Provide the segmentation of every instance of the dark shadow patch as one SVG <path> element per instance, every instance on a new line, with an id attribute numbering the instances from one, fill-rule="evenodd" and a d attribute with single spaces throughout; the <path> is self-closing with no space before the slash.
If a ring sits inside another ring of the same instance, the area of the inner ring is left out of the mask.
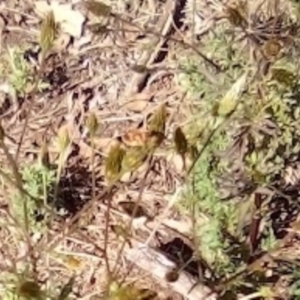
<path id="1" fill-rule="evenodd" d="M 159 246 L 159 250 L 163 252 L 168 258 L 177 264 L 178 268 L 183 270 L 195 277 L 199 277 L 199 268 L 203 268 L 205 266 L 200 262 L 198 261 L 193 258 L 194 254 L 194 250 L 189 246 L 181 239 L 177 237 L 170 241 L 171 242 L 164 243 Z"/>
<path id="2" fill-rule="evenodd" d="M 92 174 L 90 170 L 88 170 L 88 162 L 82 160 L 79 156 L 79 147 L 75 147 L 71 154 L 69 158 L 68 163 L 61 177 L 58 188 L 58 195 L 56 200 L 54 204 L 57 211 L 64 210 L 68 216 L 72 217 L 82 209 L 84 205 L 92 199 Z M 49 195 L 51 195 L 49 201 L 53 203 L 53 197 L 55 193 L 55 186 L 50 191 Z M 97 186 L 97 179 L 96 181 L 96 190 L 103 189 Z M 57 166 L 54 168 L 57 169 Z"/>

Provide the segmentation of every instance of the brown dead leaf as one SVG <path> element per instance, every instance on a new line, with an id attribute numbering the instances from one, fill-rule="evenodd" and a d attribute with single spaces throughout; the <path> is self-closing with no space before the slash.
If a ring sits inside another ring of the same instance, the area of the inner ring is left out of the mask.
<path id="1" fill-rule="evenodd" d="M 131 147 L 141 147 L 145 145 L 149 139 L 150 137 L 150 132 L 146 130 L 140 129 L 130 129 L 132 130 L 128 130 L 122 137 L 122 141 L 126 146 Z"/>
<path id="2" fill-rule="evenodd" d="M 128 131 L 122 136 L 122 142 L 128 147 L 145 147 L 149 150 L 147 151 L 150 152 L 156 149 L 163 141 L 165 137 L 163 133 L 154 131 L 150 131 L 142 129 L 132 129 Z"/>
<path id="3" fill-rule="evenodd" d="M 80 12 L 73 9 L 71 4 L 61 4 L 57 1 L 51 1 L 50 5 L 45 1 L 35 1 L 35 10 L 38 15 L 42 17 L 46 15 L 51 11 L 53 11 L 55 21 L 59 24 L 62 31 L 76 38 L 81 37 L 83 24 L 85 22 L 85 18 Z"/>

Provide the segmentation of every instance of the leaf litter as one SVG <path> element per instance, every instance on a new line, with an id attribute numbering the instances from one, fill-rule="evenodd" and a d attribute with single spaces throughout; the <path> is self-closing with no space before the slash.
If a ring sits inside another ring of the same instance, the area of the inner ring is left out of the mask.
<path id="1" fill-rule="evenodd" d="M 133 66 L 139 66 L 139 72 L 149 71 L 135 59 L 141 54 L 141 45 L 124 42 L 123 31 L 133 30 L 131 41 L 145 43 L 149 21 L 152 17 L 136 8 L 135 13 L 140 14 L 141 19 L 131 16 L 140 27 L 145 27 L 145 33 L 128 24 L 130 9 L 123 15 L 105 2 L 85 1 L 81 7 L 76 0 L 71 4 L 66 1 L 52 1 L 50 5 L 45 1 L 37 1 L 29 5 L 34 18 L 39 21 L 29 21 L 25 14 L 22 28 L 28 32 L 38 31 L 38 24 L 51 10 L 58 30 L 42 36 L 56 36 L 52 49 L 46 61 L 43 78 L 48 85 L 42 88 L 34 102 L 27 132 L 20 150 L 22 162 L 32 162 L 37 156 L 48 166 L 56 165 L 60 152 L 51 146 L 61 128 L 68 124 L 68 142 L 61 140 L 61 144 L 70 144 L 67 160 L 62 171 L 63 177 L 60 187 L 62 195 L 59 201 L 67 206 L 77 212 L 91 199 L 92 191 L 93 165 L 96 170 L 96 194 L 102 194 L 108 186 L 113 185 L 112 194 L 97 198 L 98 203 L 97 209 L 81 218 L 78 232 L 71 233 L 65 250 L 71 252 L 75 264 L 79 256 L 88 270 L 79 275 L 83 281 L 75 283 L 75 294 L 85 297 L 92 288 L 101 294 L 101 279 L 106 270 L 95 265 L 95 252 L 99 257 L 103 255 L 99 241 L 103 240 L 103 224 L 110 201 L 117 210 L 117 203 L 126 204 L 133 211 L 132 206 L 137 205 L 140 212 L 147 208 L 159 217 L 168 205 L 167 195 L 172 194 L 182 185 L 186 170 L 190 169 L 199 154 L 180 123 L 180 114 L 176 115 L 170 131 L 168 119 L 180 99 L 180 91 L 174 84 L 172 71 L 150 74 L 149 85 L 142 92 L 132 95 L 130 99 L 122 99 L 122 93 L 135 71 Z M 224 189 L 225 199 L 244 190 L 254 190 L 256 186 L 249 187 L 243 168 L 245 155 L 253 145 L 253 139 L 258 138 L 262 131 L 271 136 L 277 134 L 273 122 L 266 117 L 255 124 L 245 122 L 237 131 L 232 146 L 217 152 L 216 157 L 232 158 L 237 164 L 220 178 L 220 190 Z M 249 77 L 240 73 L 211 106 L 216 118 L 225 119 L 238 111 Z M 13 138 L 7 140 L 11 152 L 15 153 L 20 132 L 28 112 L 24 109 L 20 115 L 10 111 L 3 123 L 5 133 Z M 177 211 L 171 207 L 165 221 L 171 232 L 163 226 L 165 235 L 176 236 L 174 230 L 189 236 L 192 230 L 191 220 L 176 219 Z M 38 51 L 32 49 L 38 42 L 37 34 L 29 34 L 24 59 L 34 73 L 39 67 Z M 298 164 L 291 164 L 285 171 L 285 184 L 292 189 L 299 184 Z M 250 200 L 241 207 L 239 228 L 251 224 Z M 263 43 L 262 53 L 274 57 L 280 52 L 275 41 Z M 120 246 L 113 232 L 109 232 L 110 260 L 116 260 L 116 251 Z M 26 108 L 33 98 L 18 94 L 17 100 L 20 106 Z M 89 27 L 98 17 L 105 17 L 105 25 L 99 23 L 97 34 Z M 101 125 L 96 131 L 93 148 L 90 129 L 95 127 L 95 119 Z M 13 29 L 11 25 L 2 30 L 2 37 L 5 42 Z M 253 248 L 262 235 L 261 231 L 254 233 L 251 241 Z M 170 97 L 170 89 L 174 89 L 175 98 L 166 106 L 164 97 Z M 112 210 L 109 220 L 111 224 L 118 223 L 117 213 Z M 80 283 L 97 281 L 80 293 Z M 53 275 L 58 265 L 52 260 L 48 266 Z M 145 195 L 139 203 L 138 193 L 145 184 Z M 61 231 L 61 220 L 56 225 L 52 238 Z M 64 278 L 71 278 L 71 268 L 62 271 Z M 243 22 L 230 16 L 230 21 L 237 27 Z M 258 182 L 263 176 L 254 169 L 253 174 Z M 44 48 L 51 48 L 47 39 L 41 42 Z M 14 13 L 7 9 L 8 16 L 20 13 L 17 6 Z M 289 76 L 290 80 L 281 80 L 287 87 L 294 78 Z M 85 122 L 92 110 L 94 120 Z M 134 226 L 133 235 L 140 229 L 138 223 Z M 40 154 L 46 144 L 48 149 L 44 155 Z M 259 160 L 259 156 L 251 156 L 253 162 Z M 195 24 L 198 31 L 203 25 Z M 85 8 L 95 16 L 90 17 Z M 155 231 L 157 223 L 150 228 Z M 280 77 L 277 71 L 274 78 Z M 149 282 L 140 281 L 147 286 Z M 178 105 L 185 108 L 185 103 Z M 2 156 L 1 163 L 6 161 Z M 273 243 L 266 241 L 265 245 Z"/>

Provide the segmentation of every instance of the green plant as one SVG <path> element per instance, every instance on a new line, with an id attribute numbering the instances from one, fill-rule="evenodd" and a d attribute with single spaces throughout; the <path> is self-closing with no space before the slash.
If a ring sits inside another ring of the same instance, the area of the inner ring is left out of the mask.
<path id="1" fill-rule="evenodd" d="M 27 196 L 27 200 L 23 199 L 21 195 L 17 192 L 11 199 L 14 217 L 24 226 L 25 220 L 23 206 L 23 202 L 27 201 L 28 204 L 27 209 L 30 231 L 35 232 L 43 233 L 43 231 L 47 229 L 45 227 L 46 222 L 49 217 L 49 212 L 48 199 L 45 199 L 45 191 L 50 191 L 55 181 L 55 171 L 51 170 L 44 166 L 38 163 L 30 165 L 24 165 L 20 170 L 21 175 L 24 183 L 24 188 L 32 197 Z M 51 195 L 47 195 L 47 198 L 51 199 Z"/>
<path id="2" fill-rule="evenodd" d="M 15 47 L 13 48 L 8 48 L 7 53 L 7 62 L 8 64 L 7 69 L 4 69 L 4 73 L 8 74 L 8 80 L 11 85 L 13 89 L 11 92 L 23 96 L 30 92 L 33 85 L 34 76 L 33 76 L 29 62 L 26 61 L 24 57 L 24 50 L 20 48 Z M 48 87 L 48 84 L 40 80 L 39 79 L 38 86 L 38 91 L 42 91 Z"/>

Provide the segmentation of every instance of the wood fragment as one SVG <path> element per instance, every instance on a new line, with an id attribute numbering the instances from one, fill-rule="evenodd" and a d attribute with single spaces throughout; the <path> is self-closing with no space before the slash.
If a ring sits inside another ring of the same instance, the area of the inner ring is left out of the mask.
<path id="1" fill-rule="evenodd" d="M 213 300 L 217 299 L 217 295 L 208 287 L 202 284 L 197 282 L 193 277 L 184 271 L 180 271 L 178 275 L 178 279 L 172 282 L 168 282 L 167 277 L 176 267 L 175 263 L 171 261 L 167 258 L 161 253 L 139 242 L 134 248 L 126 249 L 124 251 L 125 256 L 127 260 L 134 264 L 141 269 L 147 272 L 150 272 L 152 276 L 158 280 L 165 285 L 171 287 L 175 292 L 179 293 L 184 297 L 189 300 Z"/>

